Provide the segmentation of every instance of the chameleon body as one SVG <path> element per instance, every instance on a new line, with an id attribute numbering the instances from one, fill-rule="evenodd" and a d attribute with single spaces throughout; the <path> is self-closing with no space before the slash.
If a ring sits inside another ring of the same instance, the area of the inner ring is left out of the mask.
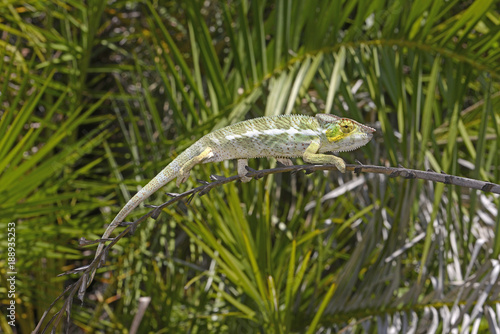
<path id="1" fill-rule="evenodd" d="M 298 115 L 263 117 L 240 122 L 212 132 L 204 136 L 179 155 L 134 196 L 120 211 L 103 234 L 102 239 L 108 238 L 114 229 L 125 219 L 128 214 L 142 202 L 163 186 L 175 179 L 177 186 L 186 181 L 192 168 L 198 164 L 234 159 L 238 159 L 238 174 L 243 182 L 248 182 L 251 178 L 245 177 L 248 158 L 274 157 L 287 166 L 292 164 L 290 158 L 300 157 L 306 162 L 316 164 L 334 164 L 341 172 L 345 172 L 345 164 L 342 159 L 333 155 L 326 155 L 325 152 L 338 152 L 351 151 L 363 146 L 370 141 L 375 130 L 350 119 L 327 114 L 319 114 L 314 117 Z M 102 241 L 96 250 L 96 258 L 100 253 L 104 246 Z M 90 284 L 95 273 L 94 269 L 88 284 Z"/>

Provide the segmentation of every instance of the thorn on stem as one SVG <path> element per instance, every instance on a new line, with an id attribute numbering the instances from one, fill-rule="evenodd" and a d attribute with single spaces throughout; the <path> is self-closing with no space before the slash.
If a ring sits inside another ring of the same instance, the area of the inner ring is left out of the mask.
<path id="1" fill-rule="evenodd" d="M 495 185 L 495 184 L 490 183 L 486 183 L 481 189 L 481 190 L 486 192 L 490 192 L 491 190 Z"/>
<path id="2" fill-rule="evenodd" d="M 188 198 L 187 197 L 186 204 L 190 204 L 194 198 L 196 194 L 197 193 L 195 193 L 191 194 Z"/>
<path id="3" fill-rule="evenodd" d="M 308 175 L 314 173 L 314 170 L 310 168 L 305 168 L 304 170 L 306 175 Z"/>
<path id="4" fill-rule="evenodd" d="M 85 246 L 90 245 L 94 243 L 95 243 L 95 241 L 89 240 L 83 237 L 82 236 L 79 240 L 79 246 Z"/>
<path id="5" fill-rule="evenodd" d="M 161 208 L 157 206 L 151 216 L 151 218 L 155 219 L 156 220 L 162 211 L 162 209 Z"/>
<path id="6" fill-rule="evenodd" d="M 398 176 L 400 175 L 400 171 L 396 170 L 396 171 L 391 172 L 391 174 L 389 174 L 389 177 L 393 178 Z"/>
<path id="7" fill-rule="evenodd" d="M 226 179 L 226 177 L 218 175 L 212 174 L 211 173 L 210 178 L 213 181 L 220 181 Z"/>
<path id="8" fill-rule="evenodd" d="M 198 193 L 200 197 L 209 193 L 209 191 L 213 188 L 211 187 L 206 187 L 203 189 Z"/>
<path id="9" fill-rule="evenodd" d="M 407 172 L 404 176 L 405 179 L 414 179 L 416 178 L 416 174 L 412 172 Z"/>

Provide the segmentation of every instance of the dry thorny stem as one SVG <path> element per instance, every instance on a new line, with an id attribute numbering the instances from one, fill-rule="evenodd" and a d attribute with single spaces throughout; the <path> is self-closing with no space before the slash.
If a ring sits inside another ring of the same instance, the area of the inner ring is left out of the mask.
<path id="1" fill-rule="evenodd" d="M 139 224 L 150 217 L 156 219 L 164 208 L 186 198 L 188 203 L 192 200 L 195 195 L 205 195 L 212 189 L 227 183 L 239 180 L 240 176 L 223 177 L 215 175 L 211 175 L 212 182 L 199 181 L 202 185 L 182 193 L 167 193 L 173 198 L 158 206 L 147 205 L 153 209 L 132 223 L 123 222 L 121 225 L 126 227 L 119 235 L 114 238 L 91 241 L 82 238 L 79 244 L 84 246 L 97 243 L 101 241 L 111 241 L 95 259 L 87 266 L 82 267 L 60 274 L 59 276 L 76 273 L 83 273 L 78 281 L 69 286 L 65 290 L 49 307 L 43 315 L 33 333 L 45 333 L 49 326 L 56 329 L 66 311 L 68 323 L 74 295 L 78 292 L 78 298 L 83 301 L 89 275 L 91 271 L 102 266 L 105 262 L 110 248 L 129 233 L 133 233 Z M 419 179 L 464 187 L 500 194 L 500 185 L 492 183 L 431 171 L 424 171 L 409 169 L 400 166 L 396 168 L 370 165 L 362 165 L 359 161 L 357 165 L 346 165 L 346 170 L 360 174 L 361 172 L 383 174 L 393 177 L 402 177 L 408 179 Z M 304 170 L 308 174 L 321 170 L 338 170 L 332 165 L 303 165 L 285 166 L 280 164 L 277 168 L 261 170 L 255 170 L 247 167 L 248 172 L 246 176 L 258 179 L 268 175 L 289 172 L 296 173 Z M 45 327 L 41 329 L 43 323 L 50 310 L 66 293 L 68 293 L 63 306 L 50 320 Z"/>

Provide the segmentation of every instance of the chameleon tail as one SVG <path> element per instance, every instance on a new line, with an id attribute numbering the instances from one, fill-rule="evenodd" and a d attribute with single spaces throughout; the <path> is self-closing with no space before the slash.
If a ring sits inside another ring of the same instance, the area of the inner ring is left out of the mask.
<path id="1" fill-rule="evenodd" d="M 145 186 L 133 196 L 119 212 L 105 231 L 101 238 L 102 239 L 107 239 L 118 225 L 119 226 L 130 213 L 134 209 L 142 202 L 149 197 L 159 189 L 174 179 L 179 176 L 179 172 L 183 166 L 199 154 L 201 144 L 195 143 L 178 156 L 159 173 Z M 97 248 L 95 258 L 97 258 L 102 252 L 105 245 L 104 242 L 100 242 Z M 91 272 L 87 285 L 87 287 L 90 285 L 95 275 L 97 268 Z"/>

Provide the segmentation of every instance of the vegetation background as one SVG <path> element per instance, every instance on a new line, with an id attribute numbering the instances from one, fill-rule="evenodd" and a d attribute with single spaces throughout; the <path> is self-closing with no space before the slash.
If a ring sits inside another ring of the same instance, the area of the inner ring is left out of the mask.
<path id="1" fill-rule="evenodd" d="M 123 204 L 143 185 L 196 139 L 218 127 L 253 117 L 295 113 L 310 114 L 325 112 L 350 117 L 377 128 L 376 137 L 364 149 L 340 155 L 350 164 L 359 159 L 362 163 L 433 170 L 500 183 L 500 4 L 492 0 L 463 1 L 453 0 L 246 1 L 72 0 L 0 1 L 0 231 L 6 237 L 7 222 L 16 222 L 17 316 L 15 329 L 6 324 L 6 238 L 0 238 L 1 310 L 0 327 L 4 333 L 30 333 L 50 304 L 76 276 L 55 277 L 58 273 L 87 264 L 92 259 L 94 247 L 79 248 L 78 238 L 97 239 Z M 120 241 L 108 257 L 108 266 L 99 271 L 83 302 L 74 301 L 69 326 L 70 333 L 87 332 L 192 333 L 298 333 L 474 332 L 500 331 L 500 239 L 499 196 L 454 186 L 378 175 L 326 173 L 271 176 L 245 184 L 229 184 L 194 199 L 190 204 L 170 207 L 156 219 L 143 224 L 130 239 Z M 235 175 L 234 162 L 197 166 L 182 191 L 196 186 L 196 179 L 208 180 L 210 174 Z M 147 202 L 153 204 L 167 200 L 164 191 L 179 191 L 172 183 Z M 258 160 L 250 162 L 255 169 L 274 167 L 275 161 Z M 137 217 L 147 209 L 136 209 L 132 217 Z M 60 301 L 50 314 L 61 308 Z"/>

